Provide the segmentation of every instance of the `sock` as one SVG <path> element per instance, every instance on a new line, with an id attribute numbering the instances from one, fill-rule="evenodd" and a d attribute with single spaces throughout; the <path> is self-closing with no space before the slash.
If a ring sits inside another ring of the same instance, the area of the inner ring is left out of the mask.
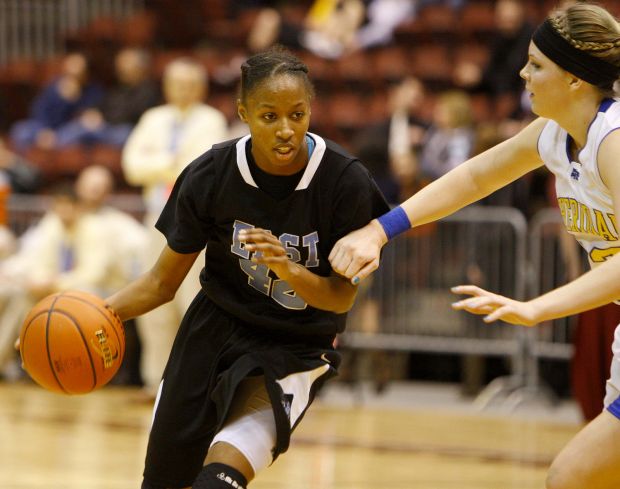
<path id="1" fill-rule="evenodd" d="M 195 480 L 192 489 L 246 489 L 247 485 L 247 480 L 239 471 L 227 465 L 219 463 L 211 463 L 203 467 L 203 468 Z"/>

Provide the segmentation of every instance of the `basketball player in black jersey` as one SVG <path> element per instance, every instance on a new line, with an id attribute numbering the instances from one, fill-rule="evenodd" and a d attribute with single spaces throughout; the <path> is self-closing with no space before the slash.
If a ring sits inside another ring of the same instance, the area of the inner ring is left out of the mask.
<path id="1" fill-rule="evenodd" d="M 170 300 L 201 250 L 206 247 L 206 262 L 201 274 L 202 287 L 182 321 L 159 390 L 147 452 L 143 489 L 184 488 L 244 488 L 253 477 L 288 448 L 290 435 L 303 416 L 321 384 L 336 373 L 340 360 L 332 345 L 336 334 L 344 330 L 346 313 L 354 302 L 357 287 L 333 273 L 327 258 L 335 241 L 389 209 L 362 163 L 335 144 L 308 131 L 313 90 L 305 65 L 288 52 L 277 48 L 251 57 L 243 64 L 238 114 L 249 125 L 250 135 L 214 146 L 182 171 L 156 227 L 166 236 L 167 244 L 151 271 L 106 300 L 124 321 Z"/>

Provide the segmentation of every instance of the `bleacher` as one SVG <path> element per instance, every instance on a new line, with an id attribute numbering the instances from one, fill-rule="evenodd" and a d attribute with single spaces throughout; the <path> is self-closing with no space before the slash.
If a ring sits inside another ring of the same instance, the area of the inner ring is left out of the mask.
<path id="1" fill-rule="evenodd" d="M 211 75 L 208 103 L 223 111 L 231 121 L 236 117 L 235 103 L 237 84 L 231 60 L 240 59 L 247 54 L 246 39 L 258 10 L 244 10 L 240 17 L 230 16 L 230 2 L 226 0 L 195 0 L 184 2 L 182 10 L 176 1 L 159 0 L 123 2 L 95 0 L 81 3 L 79 21 L 56 19 L 57 36 L 47 38 L 43 15 L 53 19 L 50 11 L 43 11 L 46 0 L 26 0 L 19 2 L 0 0 L 0 32 L 5 32 L 0 39 L 0 97 L 3 107 L 0 113 L 0 133 L 7 134 L 12 123 L 27 116 L 31 102 L 42 86 L 58 73 L 62 52 L 76 48 L 83 51 L 91 58 L 94 76 L 105 85 L 112 76 L 113 53 L 123 46 L 147 47 L 153 54 L 153 76 L 158 80 L 167 62 L 180 55 L 190 55 L 203 62 Z M 408 75 L 416 76 L 424 82 L 428 93 L 423 111 L 431 112 L 434 94 L 451 87 L 454 67 L 460 61 L 466 59 L 482 65 L 488 57 L 489 45 L 494 29 L 494 0 L 468 0 L 458 12 L 442 4 L 425 6 L 413 19 L 400 25 L 391 44 L 351 54 L 335 60 L 325 59 L 306 51 L 298 53 L 309 68 L 319 94 L 314 102 L 311 129 L 346 146 L 361 129 L 388 116 L 386 104 L 388 90 L 393 83 Z M 51 150 L 31 149 L 25 156 L 42 169 L 47 180 L 74 175 L 86 165 L 96 163 L 111 167 L 121 184 L 120 151 L 114 148 L 97 146 Z M 471 95 L 475 122 L 502 120 L 513 110 L 518 101 L 513 99 L 497 107 L 492 106 L 486 93 Z M 553 1 L 524 0 L 532 22 L 539 22 L 557 2 Z M 300 0 L 291 11 L 301 19 L 312 1 Z M 192 22 L 190 30 L 178 32 L 177 42 L 172 47 L 163 41 L 174 37 L 173 28 L 182 29 L 189 18 Z M 608 0 L 602 3 L 614 13 L 620 13 L 620 0 Z M 9 26 L 9 22 L 26 22 L 18 9 L 29 11 L 28 25 Z M 30 32 L 28 47 L 20 44 L 20 28 L 24 37 Z M 162 21 L 167 15 L 166 32 L 162 38 Z M 177 22 L 169 15 L 178 12 L 182 20 Z M 104 9 L 103 5 L 116 3 L 120 7 Z"/>

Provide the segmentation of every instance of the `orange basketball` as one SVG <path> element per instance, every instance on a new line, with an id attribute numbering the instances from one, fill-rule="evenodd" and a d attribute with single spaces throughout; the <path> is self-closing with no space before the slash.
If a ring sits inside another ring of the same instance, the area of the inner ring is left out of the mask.
<path id="1" fill-rule="evenodd" d="M 46 389 L 63 394 L 85 394 L 108 383 L 118 370 L 125 354 L 125 341 L 123 325 L 118 316 L 106 306 L 102 299 L 91 294 L 79 291 L 66 291 L 48 296 L 34 306 L 23 323 L 20 335 L 20 353 L 24 367 L 33 380 Z"/>

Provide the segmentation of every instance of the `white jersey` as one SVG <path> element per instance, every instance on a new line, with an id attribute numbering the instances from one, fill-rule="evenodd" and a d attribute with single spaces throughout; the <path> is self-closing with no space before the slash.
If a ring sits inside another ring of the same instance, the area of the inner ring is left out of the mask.
<path id="1" fill-rule="evenodd" d="M 603 182 L 598 169 L 597 158 L 599 147 L 607 135 L 620 128 L 620 99 L 604 99 L 594 119 L 589 126 L 586 144 L 579 152 L 574 161 L 570 154 L 571 138 L 566 131 L 553 121 L 548 121 L 541 133 L 538 143 L 538 151 L 544 163 L 555 176 L 557 199 L 564 223 L 569 233 L 573 235 L 587 252 L 591 266 L 602 262 L 620 250 L 620 237 L 611 194 Z"/>

